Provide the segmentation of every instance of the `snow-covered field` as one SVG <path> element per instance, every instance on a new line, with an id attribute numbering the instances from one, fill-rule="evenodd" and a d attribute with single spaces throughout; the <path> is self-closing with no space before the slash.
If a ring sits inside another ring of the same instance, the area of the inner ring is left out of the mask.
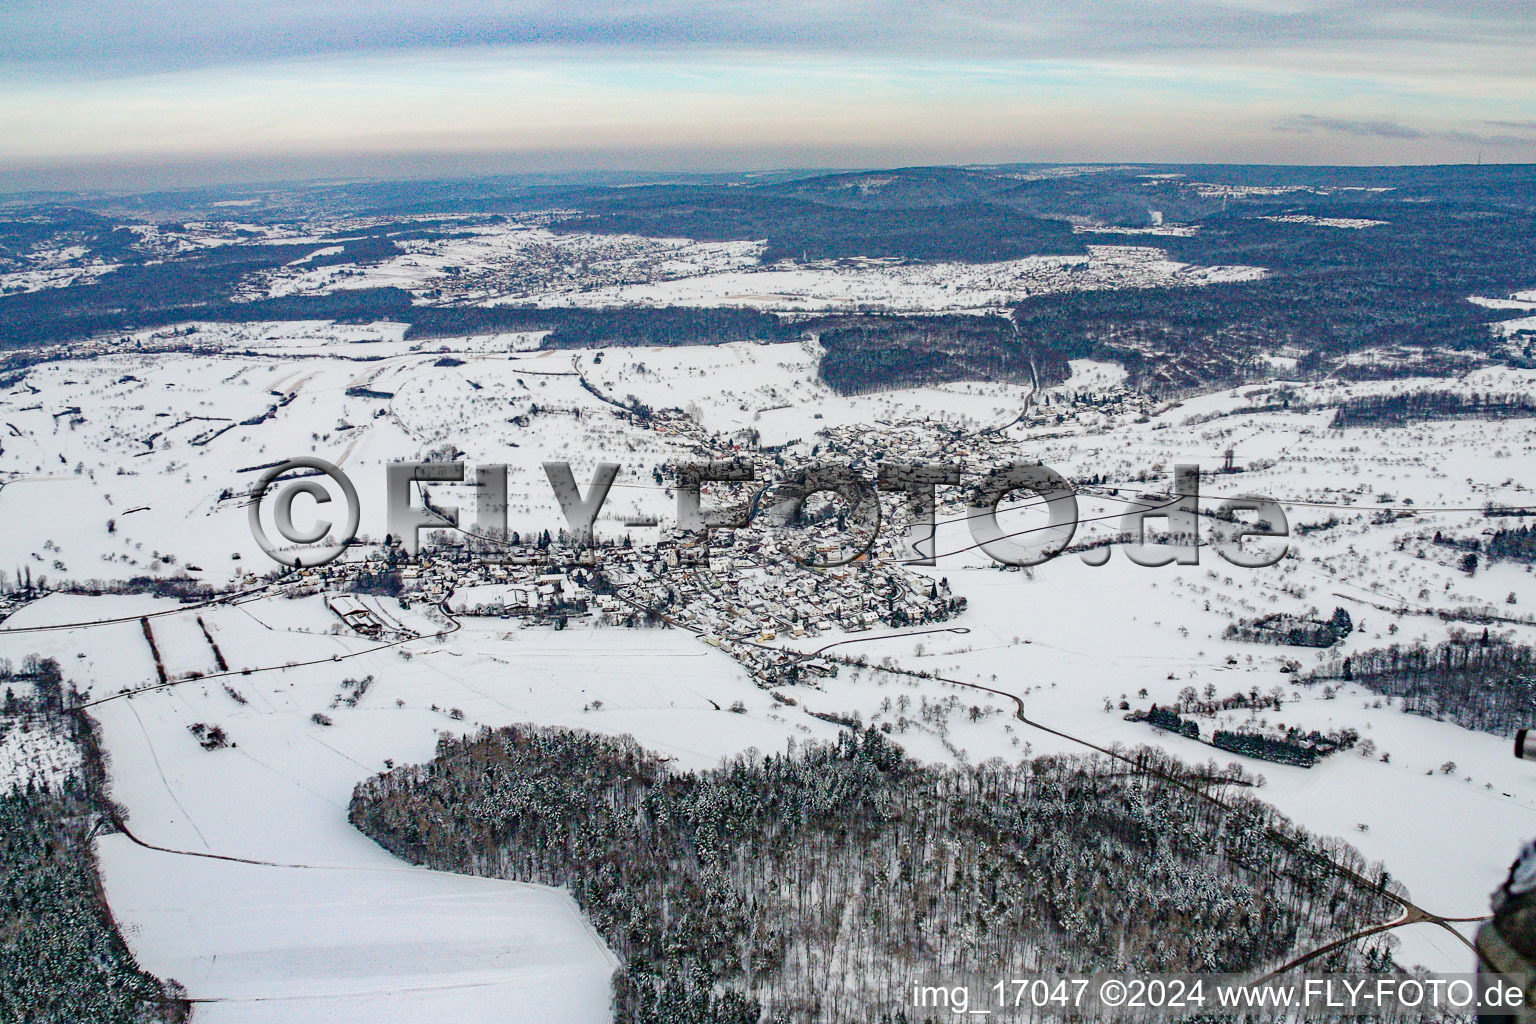
<path id="1" fill-rule="evenodd" d="M 129 829 L 148 849 L 119 834 L 99 844 L 106 887 L 115 914 L 145 968 L 188 985 L 204 1021 L 496 1020 L 513 1022 L 606 1020 L 612 959 L 564 893 L 540 887 L 433 872 L 400 864 L 346 823 L 351 786 L 388 765 L 430 758 L 438 733 L 533 721 L 632 734 L 693 768 L 753 745 L 777 744 L 783 731 L 762 728 L 771 702 L 728 657 L 675 632 L 513 630 L 473 625 L 447 640 L 367 653 L 374 644 L 322 632 L 329 615 L 319 598 L 259 601 L 201 612 L 233 670 L 255 671 L 105 702 L 93 708 L 111 755 L 112 796 L 129 809 Z M 148 651 L 136 620 L 86 629 L 32 634 L 12 644 L 71 661 L 72 676 L 93 680 L 93 697 L 145 682 Z M 8 628 L 80 621 L 98 615 L 98 599 L 51 597 L 7 621 Z M 157 635 L 192 615 L 171 602 L 142 601 L 132 610 L 152 614 Z M 343 678 L 376 677 L 356 707 L 333 707 Z M 188 727 L 219 725 L 232 743 L 206 751 Z M 356 653 L 345 661 L 270 672 L 263 666 Z M 749 705 L 748 716 L 716 711 L 706 698 Z M 817 721 L 819 736 L 835 729 Z"/>
<path id="2" fill-rule="evenodd" d="M 1319 217 L 1314 215 L 1293 214 L 1264 217 L 1259 219 L 1279 223 L 1291 223 L 1343 229 L 1360 229 L 1384 225 L 1386 221 L 1364 218 Z"/>
<path id="3" fill-rule="evenodd" d="M 1469 297 L 1469 301 L 1475 304 L 1494 309 L 1536 309 L 1536 290 L 1528 290 L 1510 294 L 1504 298 L 1476 296 Z"/>
<path id="4" fill-rule="evenodd" d="M 1066 291 L 1164 286 L 1194 286 L 1224 282 L 1257 280 L 1266 274 L 1262 268 L 1247 266 L 1200 267 L 1170 260 L 1162 250 L 1149 247 L 1090 245 L 1088 256 L 1036 256 L 992 263 L 907 264 L 872 260 L 784 266 L 774 265 L 537 297 L 541 303 L 592 306 L 637 305 L 746 306 L 784 310 L 861 310 L 930 311 L 998 308 L 1034 295 Z"/>
<path id="5" fill-rule="evenodd" d="M 9 295 L 33 292 L 51 288 L 63 288 L 85 283 L 117 269 L 117 264 L 102 263 L 86 264 L 72 262 L 67 266 L 54 267 L 42 266 L 31 269 L 0 273 L 0 295 Z"/>
<path id="6" fill-rule="evenodd" d="M 611 959 L 560 891 L 421 871 L 390 858 L 346 823 L 351 786 L 387 766 L 430 758 L 436 734 L 528 721 L 629 734 L 687 768 L 836 731 L 804 711 L 859 713 L 865 721 L 910 722 L 894 736 L 922 759 L 1009 757 L 1081 747 L 1000 714 L 966 715 L 981 693 L 870 667 L 796 689 L 797 707 L 776 704 L 734 660 L 682 630 L 542 629 L 471 618 L 439 642 L 441 623 L 409 618 L 426 637 L 390 647 L 337 631 L 323 599 L 262 596 L 201 610 L 151 598 L 49 596 L 0 623 L 0 657 L 51 656 L 97 700 L 156 679 L 138 616 L 147 615 L 171 677 L 213 670 L 199 615 L 235 673 L 98 704 L 115 798 L 147 849 L 120 835 L 100 841 L 108 898 L 143 965 L 206 999 L 197 1018 L 219 1021 L 605 1020 Z M 1357 626 L 1344 651 L 1446 637 L 1435 608 L 1494 607 L 1512 620 L 1536 611 L 1530 572 L 1508 562 L 1465 573 L 1453 551 L 1421 542 L 1435 531 L 1477 536 L 1486 504 L 1530 505 L 1536 453 L 1529 420 L 1432 422 L 1332 430 L 1333 406 L 1349 397 L 1412 390 L 1531 392 L 1536 371 L 1480 369 L 1461 378 L 1288 385 L 1289 408 L 1276 408 L 1278 381 L 1161 405 L 1078 405 L 1123 383 L 1118 367 L 1078 360 L 1067 383 L 1033 398 L 1037 422 L 998 435 L 1074 480 L 1103 479 L 1080 496 L 1081 541 L 1109 534 L 1127 496 L 1168 487 L 1175 463 L 1218 467 L 1230 452 L 1237 472 L 1205 481 L 1206 498 L 1259 492 L 1282 500 L 1293 528 L 1293 555 L 1269 570 L 1235 570 L 1204 550 L 1200 566 L 1135 567 L 1117 552 L 1099 569 L 1070 554 L 1032 572 L 1002 571 L 971 553 L 947 555 L 930 571 L 971 603 L 954 625 L 970 632 L 906 637 L 822 634 L 805 647 L 855 639 L 845 652 L 1021 695 L 1031 720 L 1099 745 L 1156 743 L 1191 761 L 1238 758 L 1103 711 L 1104 701 L 1167 702 L 1186 686 L 1285 691 L 1284 708 L 1257 717 L 1320 729 L 1355 727 L 1391 761 L 1341 752 L 1309 770 L 1244 760 L 1268 782 L 1258 794 L 1313 831 L 1343 836 L 1402 880 L 1418 904 L 1449 917 L 1477 915 L 1536 818 L 1536 772 L 1511 757 L 1507 740 L 1405 713 L 1350 685 L 1330 699 L 1280 670 L 1288 657 L 1315 668 L 1320 654 L 1221 639 L 1236 616 L 1345 607 Z M 624 465 L 597 529 L 640 514 L 670 518 L 675 499 L 652 473 L 703 434 L 752 430 L 805 456 L 823 429 L 933 420 L 975 428 L 1010 424 L 1024 407 L 1027 387 L 976 383 L 839 398 L 814 379 L 819 353 L 811 343 L 541 353 L 529 335 L 404 342 L 400 324 L 203 326 L 198 338 L 224 355 L 119 352 L 38 365 L 0 398 L 0 569 L 63 580 L 186 574 L 219 585 L 270 567 L 248 533 L 243 495 L 262 465 L 313 453 L 352 473 L 362 500 L 362 534 L 383 536 L 383 463 L 446 450 L 510 466 L 510 527 L 527 531 L 564 525 L 538 463 L 568 458 L 582 486 L 598 460 Z M 1465 971 L 1469 954 L 1442 930 L 1406 928 L 1399 960 Z M 581 375 L 606 396 L 687 410 L 686 419 L 654 429 L 634 422 L 583 388 Z M 16 727 L 0 739 L 0 782 L 50 756 Z M 357 707 L 335 706 L 344 679 L 375 678 Z M 219 725 L 233 744 L 206 751 L 188 727 Z M 954 521 L 941 527 L 938 551 L 955 552 L 972 542 Z M 443 485 L 433 496 L 472 513 L 469 490 Z M 1509 621 L 1494 630 L 1536 643 L 1536 626 Z"/>

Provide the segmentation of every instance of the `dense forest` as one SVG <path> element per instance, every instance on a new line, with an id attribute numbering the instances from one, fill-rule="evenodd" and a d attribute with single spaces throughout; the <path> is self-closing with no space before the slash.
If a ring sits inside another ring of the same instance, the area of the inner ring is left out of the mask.
<path id="1" fill-rule="evenodd" d="M 322 295 L 299 295 L 248 301 L 232 301 L 223 297 L 239 277 L 304 255 L 305 247 L 277 256 L 249 254 L 251 262 L 231 261 L 220 266 L 189 267 L 184 278 L 178 261 L 145 269 L 141 276 L 162 298 L 146 305 L 140 291 L 103 290 L 97 285 L 82 285 L 0 296 L 0 350 L 18 349 L 98 335 L 114 335 L 194 321 L 237 323 L 312 319 L 365 322 L 405 318 L 411 308 L 409 292 L 394 288 L 350 289 Z M 127 282 L 121 270 L 102 276 L 101 281 Z M 291 246 L 252 247 L 293 250 Z"/>
<path id="2" fill-rule="evenodd" d="M 833 206 L 796 197 L 747 194 L 728 189 L 702 194 L 696 190 L 661 187 L 648 190 L 631 190 L 614 202 L 600 204 L 597 211 L 575 215 L 550 225 L 558 230 L 635 234 L 708 240 L 765 239 L 764 261 L 807 260 L 853 257 L 896 257 L 923 260 L 993 261 L 1043 254 L 1072 254 L 1086 251 L 1066 221 L 1040 218 L 1002 204 L 978 201 L 940 202 L 920 209 Z"/>
<path id="3" fill-rule="evenodd" d="M 1311 680 L 1342 679 L 1384 695 L 1400 698 L 1402 711 L 1447 719 L 1467 728 L 1508 736 L 1536 720 L 1536 649 L 1487 635 L 1455 630 L 1449 639 L 1432 647 L 1395 645 L 1354 653 L 1314 674 Z"/>
<path id="4" fill-rule="evenodd" d="M 1536 400 L 1527 394 L 1462 394 L 1444 391 L 1417 391 L 1386 395 L 1370 395 L 1349 399 L 1340 404 L 1330 425 L 1335 428 L 1366 426 L 1395 426 L 1417 421 L 1459 419 L 1495 419 L 1536 416 Z"/>
<path id="5" fill-rule="evenodd" d="M 0 734 L 23 721 L 57 731 L 58 741 L 77 744 L 82 749 L 83 769 L 58 780 L 32 778 L 0 796 L 0 1024 L 154 1024 L 185 1021 L 187 1008 L 175 983 L 162 983 L 139 968 L 108 911 L 97 873 L 92 837 L 106 816 L 99 750 L 91 726 L 82 717 L 56 715 L 58 675 L 56 664 L 30 660 L 21 673 L 13 676 L 5 666 L 6 699 Z M 14 683 L 27 683 L 35 692 L 24 698 L 16 696 Z"/>
<path id="6" fill-rule="evenodd" d="M 1037 373 L 1041 387 L 1056 385 L 1071 375 L 1068 361 L 1061 353 L 1022 342 L 1006 318 L 995 316 L 832 316 L 808 322 L 804 327 L 818 337 L 825 351 L 818 371 L 822 379 L 842 395 L 970 380 L 1003 381 L 1029 384 Z"/>
<path id="7" fill-rule="evenodd" d="M 1488 538 L 1483 547 L 1489 558 L 1529 563 L 1536 562 L 1536 528 L 1528 526 L 1495 530 Z"/>
<path id="8" fill-rule="evenodd" d="M 94 818 L 94 802 L 73 777 L 57 790 L 30 788 L 0 795 L 0 946 L 0 1023 L 14 1024 L 143 1024 L 184 1019 L 168 987 L 140 970 L 108 915 L 99 889 L 89 833 Z"/>
<path id="9" fill-rule="evenodd" d="M 599 348 L 613 346 L 652 346 L 705 345 L 744 341 L 773 342 L 799 339 L 801 331 L 767 312 L 745 309 L 704 307 L 645 307 L 598 309 L 554 307 L 494 306 L 490 307 L 421 307 L 404 316 L 410 324 L 406 338 L 416 339 L 518 331 L 551 331 L 542 346 L 548 348 Z"/>
<path id="10" fill-rule="evenodd" d="M 1154 390 L 1229 384 L 1251 379 L 1250 363 L 1256 356 L 1289 347 L 1300 352 L 1297 368 L 1304 376 L 1318 371 L 1338 357 L 1373 346 L 1403 344 L 1477 350 L 1488 346 L 1487 311 L 1436 292 L 1414 289 L 1383 269 L 1376 279 L 1339 272 L 1271 276 L 1260 281 L 1212 284 L 1201 287 L 1068 292 L 1038 296 L 1013 308 L 1023 337 L 1035 344 L 1052 346 L 1071 358 L 1096 358 L 1122 363 L 1142 385 Z"/>
<path id="11" fill-rule="evenodd" d="M 1310 373 L 1349 353 L 1373 346 L 1486 350 L 1491 342 L 1486 322 L 1511 315 L 1468 303 L 1472 295 L 1502 296 L 1530 285 L 1530 268 L 1536 259 L 1536 216 L 1514 191 L 1471 194 L 1427 188 L 1387 200 L 1347 204 L 1304 194 L 1287 199 L 1284 205 L 1244 203 L 1204 220 L 1196 236 L 1155 240 L 1175 258 L 1206 265 L 1241 264 L 1266 267 L 1275 272 L 1263 280 L 1192 288 L 1079 292 L 1038 296 L 1016 306 L 1015 315 L 1025 336 L 1076 357 L 1097 357 L 1123 362 L 1146 386 L 1170 388 L 1244 380 L 1247 360 L 1286 346 L 1299 353 L 1299 370 Z M 1383 219 L 1373 227 L 1351 230 L 1269 221 L 1259 213 Z"/>
<path id="12" fill-rule="evenodd" d="M 614 980 L 619 1024 L 904 1021 L 904 984 L 913 977 L 973 970 L 1242 970 L 1268 964 L 1394 913 L 1381 888 L 1397 885 L 1342 842 L 1310 836 L 1259 802 L 1240 796 L 1227 809 L 1162 780 L 1100 757 L 1052 757 L 967 768 L 926 767 L 908 759 L 878 731 L 844 731 L 836 741 L 769 756 L 746 755 L 705 772 L 676 772 L 632 741 L 568 730 L 523 726 L 441 739 L 435 761 L 379 775 L 357 786 L 349 809 L 352 823 L 398 856 L 433 868 L 567 886 L 623 965 Z M 1340 969 L 1380 963 L 1384 948 L 1347 945 L 1318 963 Z M 1177 771 L 1166 755 L 1145 749 L 1136 756 Z M 1373 884 L 1343 877 L 1331 864 L 1343 864 Z"/>

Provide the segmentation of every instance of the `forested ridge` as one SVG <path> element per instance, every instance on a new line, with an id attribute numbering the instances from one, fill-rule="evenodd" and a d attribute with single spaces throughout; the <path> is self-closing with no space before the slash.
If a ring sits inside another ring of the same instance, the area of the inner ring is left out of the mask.
<path id="1" fill-rule="evenodd" d="M 441 741 L 434 761 L 378 775 L 356 787 L 349 812 L 352 823 L 399 857 L 439 869 L 567 886 L 623 965 L 614 977 L 616 1020 L 624 1024 L 904 1021 L 903 986 L 913 977 L 966 971 L 1181 970 L 1237 971 L 1277 963 L 1288 954 L 1393 916 L 1395 883 L 1342 842 L 1309 836 L 1260 802 L 1240 796 L 1227 809 L 1105 758 L 1056 756 L 963 769 L 920 766 L 874 729 L 777 755 L 740 757 L 708 772 L 676 772 L 631 741 L 560 729 L 519 726 Z M 1384 948 L 1348 946 L 1321 963 L 1340 970 L 1382 966 Z M 1333 864 L 1345 864 L 1380 889 L 1343 877 Z"/>

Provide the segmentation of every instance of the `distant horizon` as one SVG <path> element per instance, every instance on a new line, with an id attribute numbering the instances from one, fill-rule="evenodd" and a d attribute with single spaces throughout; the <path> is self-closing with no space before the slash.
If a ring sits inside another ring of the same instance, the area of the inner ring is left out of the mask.
<path id="1" fill-rule="evenodd" d="M 1400 166 L 1536 162 L 1536 78 L 1529 65 L 1529 0 L 1182 0 L 1176 7 L 1154 0 L 938 0 L 917 6 L 886 0 L 735 0 L 727 6 L 691 0 L 527 0 L 501 6 L 461 1 L 359 0 L 343 5 L 284 0 L 56 0 L 50 3 L 0 5 L 0 189 L 147 187 L 301 179 L 597 169 L 722 171 L 760 168 L 1104 162 Z"/>
<path id="2" fill-rule="evenodd" d="M 1018 160 L 874 164 L 780 165 L 717 167 L 582 165 L 554 169 L 487 167 L 476 170 L 460 166 L 372 172 L 363 171 L 267 176 L 256 170 L 249 176 L 205 174 L 184 175 L 181 165 L 159 167 L 135 177 L 135 168 L 122 167 L 53 167 L 36 170 L 36 176 L 52 183 L 23 185 L 11 180 L 28 174 L 0 173 L 0 200 L 11 202 L 51 195 L 126 196 L 200 191 L 258 191 L 416 182 L 480 182 L 504 179 L 534 187 L 631 187 L 714 178 L 774 177 L 788 180 L 840 175 L 947 169 L 992 169 L 1014 167 L 1141 167 L 1374 171 L 1418 169 L 1536 168 L 1536 159 L 1470 162 L 1339 163 L 1259 161 L 1158 160 Z"/>

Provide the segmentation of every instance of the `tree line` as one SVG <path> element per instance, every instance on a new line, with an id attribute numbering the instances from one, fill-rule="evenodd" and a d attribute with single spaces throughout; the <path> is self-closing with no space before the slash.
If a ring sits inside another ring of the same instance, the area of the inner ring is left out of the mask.
<path id="1" fill-rule="evenodd" d="M 1369 425 L 1392 426 L 1418 421 L 1453 419 L 1497 419 L 1536 415 L 1536 403 L 1530 395 L 1521 393 L 1498 394 L 1486 393 L 1465 395 L 1447 391 L 1417 391 L 1397 394 L 1363 396 L 1346 400 L 1339 405 L 1330 426 L 1337 429 Z"/>
<path id="2" fill-rule="evenodd" d="M 35 693 L 23 698 L 7 687 L 0 735 L 22 717 L 45 724 L 61 741 L 76 744 L 82 752 L 82 767 L 59 780 L 32 778 L 0 793 L 0 1024 L 181 1024 L 189 1009 L 176 982 L 162 982 L 141 969 L 117 929 L 101 890 L 93 844 L 95 832 L 112 817 L 104 792 L 102 760 L 94 725 L 83 715 L 57 715 L 61 681 L 55 662 L 30 657 L 12 678 L 31 680 Z"/>
<path id="3" fill-rule="evenodd" d="M 1536 722 L 1536 652 L 1529 646 L 1490 636 L 1486 628 L 1480 635 L 1456 629 L 1447 640 L 1431 647 L 1418 643 L 1355 652 L 1322 668 L 1308 680 L 1339 679 L 1354 682 L 1369 690 L 1400 699 L 1402 711 L 1447 719 L 1467 728 L 1507 736 Z"/>

